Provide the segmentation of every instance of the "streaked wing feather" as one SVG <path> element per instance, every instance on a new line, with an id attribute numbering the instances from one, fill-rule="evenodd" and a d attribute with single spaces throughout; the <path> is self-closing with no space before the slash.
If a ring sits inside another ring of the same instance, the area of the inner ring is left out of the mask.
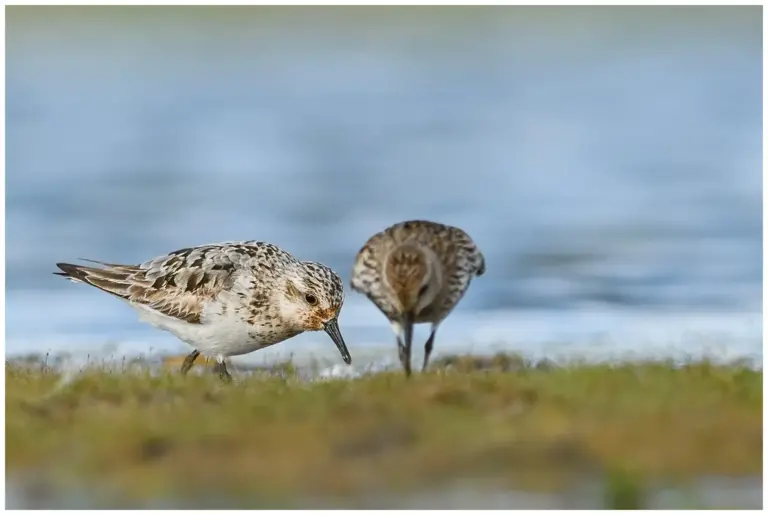
<path id="1" fill-rule="evenodd" d="M 152 259 L 140 265 L 126 265 L 105 263 L 92 260 L 87 261 L 102 264 L 103 268 L 64 264 L 58 264 L 68 277 L 84 282 L 121 298 L 129 302 L 143 305 L 167 316 L 193 323 L 200 323 L 204 303 L 214 298 L 231 284 L 233 272 L 244 263 L 238 254 L 223 246 L 212 245 L 208 246 L 185 249 Z"/>

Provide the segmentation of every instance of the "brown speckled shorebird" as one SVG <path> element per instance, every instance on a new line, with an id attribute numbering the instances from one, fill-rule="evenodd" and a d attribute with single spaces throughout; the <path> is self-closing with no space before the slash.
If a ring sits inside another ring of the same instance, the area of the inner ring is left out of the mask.
<path id="1" fill-rule="evenodd" d="M 422 372 L 426 371 L 438 327 L 458 303 L 468 288 L 473 277 L 482 275 L 485 271 L 485 259 L 471 238 L 461 229 L 429 221 L 413 220 L 396 224 L 372 236 L 357 254 L 352 274 L 351 285 L 352 289 L 366 295 L 383 313 L 389 320 L 396 335 L 400 360 L 407 376 L 412 375 L 410 362 L 413 325 L 419 323 L 431 323 L 431 333 L 426 343 Z"/>
<path id="2" fill-rule="evenodd" d="M 86 260 L 100 264 L 103 268 L 57 263 L 63 273 L 54 273 L 78 282 L 83 282 L 123 299 L 138 311 L 141 319 L 156 327 L 169 331 L 195 349 L 185 358 L 180 373 L 186 374 L 201 353 L 216 360 L 215 370 L 224 381 L 231 381 L 225 362 L 226 357 L 245 354 L 280 342 L 306 331 L 324 330 L 333 340 L 347 365 L 351 363 L 351 358 L 338 327 L 338 316 L 344 300 L 343 284 L 339 276 L 326 266 L 315 262 L 301 261 L 273 244 L 253 241 L 211 244 L 182 249 L 137 265 L 112 264 Z"/>

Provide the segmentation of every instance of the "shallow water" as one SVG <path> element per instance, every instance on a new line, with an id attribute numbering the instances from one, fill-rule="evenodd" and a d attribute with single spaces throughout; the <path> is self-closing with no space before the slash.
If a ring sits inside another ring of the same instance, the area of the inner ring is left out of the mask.
<path id="1" fill-rule="evenodd" d="M 761 8 L 549 8 L 329 10 L 225 9 L 184 10 L 136 8 L 57 11 L 12 7 L 7 10 L 7 268 L 6 353 L 74 349 L 101 353 L 106 343 L 124 353 L 186 350 L 184 344 L 137 321 L 135 314 L 117 300 L 51 275 L 55 263 L 83 257 L 133 263 L 178 248 L 215 241 L 258 238 L 274 242 L 303 258 L 325 261 L 348 280 L 352 257 L 368 236 L 389 224 L 407 218 L 431 218 L 465 227 L 483 249 L 489 265 L 440 332 L 436 349 L 489 349 L 494 345 L 539 356 L 559 348 L 598 358 L 618 353 L 701 354 L 714 346 L 716 355 L 761 358 Z M 348 292 L 341 323 L 354 357 L 393 350 L 392 336 L 380 313 L 361 296 Z M 333 347 L 324 335 L 303 335 L 250 359 Z"/>

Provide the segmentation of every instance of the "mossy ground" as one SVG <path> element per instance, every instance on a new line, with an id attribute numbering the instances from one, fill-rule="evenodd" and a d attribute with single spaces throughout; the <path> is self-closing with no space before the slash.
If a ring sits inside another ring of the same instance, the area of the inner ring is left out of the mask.
<path id="1" fill-rule="evenodd" d="M 211 373 L 181 377 L 175 370 L 115 372 L 90 368 L 59 390 L 59 373 L 49 367 L 6 363 L 6 472 L 44 470 L 66 479 L 80 478 L 131 496 L 238 495 L 255 494 L 277 498 L 299 494 L 341 496 L 362 492 L 392 492 L 435 487 L 461 479 L 482 478 L 510 488 L 543 489 L 558 487 L 584 474 L 620 471 L 621 477 L 682 480 L 703 475 L 758 475 L 762 469 L 762 372 L 738 365 L 720 366 L 704 362 L 675 367 L 666 363 L 640 363 L 616 365 L 532 365 L 515 356 L 498 356 L 490 360 L 461 357 L 442 359 L 431 372 L 406 379 L 400 372 L 382 373 L 353 380 L 302 381 L 290 367 L 282 366 L 279 372 L 237 375 L 234 384 L 223 384 Z"/>

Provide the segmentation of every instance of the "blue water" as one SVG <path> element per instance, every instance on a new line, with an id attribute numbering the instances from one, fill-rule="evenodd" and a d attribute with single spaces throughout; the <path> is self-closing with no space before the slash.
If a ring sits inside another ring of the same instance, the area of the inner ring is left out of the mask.
<path id="1" fill-rule="evenodd" d="M 130 307 L 98 291 L 53 277 L 54 263 L 83 257 L 115 262 L 137 262 L 182 247 L 224 240 L 261 239 L 277 243 L 302 258 L 324 261 L 348 280 L 354 254 L 372 233 L 406 218 L 428 218 L 463 227 L 486 254 L 488 273 L 479 278 L 439 334 L 436 349 L 479 349 L 495 345 L 545 356 L 555 344 L 583 354 L 592 343 L 598 355 L 612 351 L 700 353 L 715 344 L 715 355 L 762 357 L 761 120 L 762 33 L 760 8 L 506 8 L 465 10 L 337 9 L 327 11 L 236 9 L 58 9 L 10 7 L 7 11 L 6 125 L 7 265 L 6 353 L 96 348 L 115 343 L 122 353 L 187 349 L 172 336 L 138 322 Z M 382 315 L 361 296 L 348 292 L 341 323 L 351 349 L 393 348 L 392 336 Z M 308 334 L 274 348 L 291 353 L 310 345 L 336 352 L 324 334 Z"/>

